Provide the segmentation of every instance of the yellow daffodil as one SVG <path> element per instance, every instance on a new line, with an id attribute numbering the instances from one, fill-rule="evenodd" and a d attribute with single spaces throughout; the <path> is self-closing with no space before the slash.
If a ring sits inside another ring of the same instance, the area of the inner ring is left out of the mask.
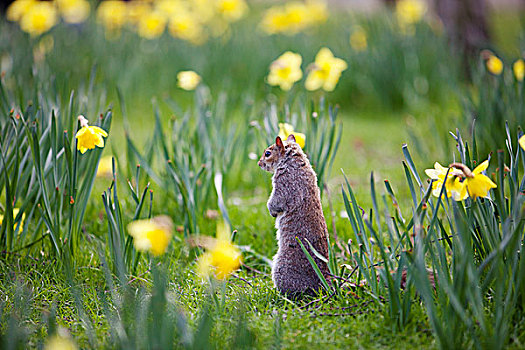
<path id="1" fill-rule="evenodd" d="M 306 80 L 305 85 L 306 89 L 312 91 L 321 88 L 326 91 L 333 91 L 342 73 L 347 67 L 347 63 L 342 59 L 334 57 L 331 51 L 327 48 L 322 48 L 318 53 L 313 64 L 309 66 L 310 71 Z"/>
<path id="2" fill-rule="evenodd" d="M 133 27 L 134 26 L 138 26 L 138 24 L 145 14 L 151 13 L 152 9 L 151 2 L 144 0 L 132 0 L 134 1 L 129 1 L 125 3 L 125 10 L 123 15 L 124 22 L 129 24 Z M 167 12 L 160 10 L 158 10 L 162 13 L 167 14 Z M 159 9 L 156 5 L 155 9 Z M 157 3 L 155 1 L 155 6 Z"/>
<path id="3" fill-rule="evenodd" d="M 301 68 L 302 59 L 301 55 L 288 51 L 287 51 L 270 64 L 270 72 L 267 78 L 268 85 L 276 86 L 280 86 L 281 89 L 286 91 L 290 90 L 294 83 L 302 78 L 303 74 Z"/>
<path id="4" fill-rule="evenodd" d="M 26 13 L 21 17 L 20 22 L 20 26 L 22 30 L 28 33 L 32 36 L 40 35 L 46 32 L 52 28 L 57 22 L 57 10 L 52 2 L 42 1 L 38 1 L 29 7 Z"/>
<path id="5" fill-rule="evenodd" d="M 230 22 L 233 22 L 238 20 L 244 16 L 248 9 L 247 3 L 243 0 L 217 0 L 217 12 L 222 15 L 224 19 Z"/>
<path id="6" fill-rule="evenodd" d="M 127 17 L 127 8 L 125 2 L 120 0 L 107 0 L 100 3 L 97 9 L 97 19 L 102 23 L 106 30 L 106 36 L 109 38 L 113 38 L 119 36 L 122 26 L 126 23 Z"/>
<path id="7" fill-rule="evenodd" d="M 112 163 L 113 157 L 111 156 L 105 156 L 100 159 L 97 170 L 96 177 L 112 177 L 113 168 L 112 167 Z"/>
<path id="8" fill-rule="evenodd" d="M 37 1 L 35 0 L 16 0 L 11 3 L 7 9 L 6 14 L 6 16 L 7 20 L 16 22 L 20 20 Z"/>
<path id="9" fill-rule="evenodd" d="M 475 199 L 478 197 L 485 197 L 488 195 L 488 191 L 492 188 L 496 188 L 497 186 L 492 180 L 482 173 L 484 171 L 488 168 L 488 160 L 485 160 L 473 170 L 471 174 L 466 174 L 467 176 L 465 180 L 468 193 L 471 198 Z"/>
<path id="10" fill-rule="evenodd" d="M 519 140 L 519 144 L 523 149 L 524 151 L 525 149 L 525 135 L 521 136 Z"/>
<path id="11" fill-rule="evenodd" d="M 304 3 L 297 1 L 293 1 L 285 4 L 285 10 L 287 26 L 288 26 L 287 30 L 290 34 L 294 34 L 299 32 L 306 28 L 310 22 L 309 13 L 308 9 Z"/>
<path id="12" fill-rule="evenodd" d="M 187 11 L 181 11 L 174 15 L 169 18 L 169 24 L 168 28 L 170 33 L 173 37 L 188 41 L 196 45 L 201 44 L 205 42 L 207 38 L 204 29 L 200 20 L 194 13 Z"/>
<path id="13" fill-rule="evenodd" d="M 524 60 L 520 58 L 521 59 L 516 60 L 513 65 L 513 72 L 516 79 L 516 80 L 520 82 L 523 81 L 523 80 L 525 76 L 525 64 Z"/>
<path id="14" fill-rule="evenodd" d="M 447 196 L 452 198 L 457 201 L 461 201 L 467 198 L 468 196 L 465 183 L 461 181 L 462 172 L 456 169 L 451 169 L 444 167 L 437 161 L 434 165 L 434 169 L 426 169 L 425 172 L 427 176 L 434 180 L 432 183 L 432 193 L 435 197 L 439 197 L 446 176 L 447 176 L 446 186 L 445 184 Z M 448 170 L 448 177 L 447 175 Z"/>
<path id="15" fill-rule="evenodd" d="M 226 226 L 222 220 L 217 223 L 217 239 L 212 239 L 202 240 L 203 244 L 207 250 L 199 259 L 197 263 L 197 272 L 203 277 L 212 276 L 219 280 L 223 280 L 229 277 L 233 272 L 239 268 L 242 262 L 242 255 L 238 248 L 230 242 L 230 238 Z"/>
<path id="16" fill-rule="evenodd" d="M 367 46 L 367 35 L 363 28 L 359 26 L 355 26 L 350 36 L 350 45 L 353 50 L 358 52 L 366 50 Z"/>
<path id="17" fill-rule="evenodd" d="M 281 33 L 291 35 L 295 34 L 314 24 L 326 21 L 328 14 L 326 3 L 323 1 L 315 0 L 311 0 L 306 2 L 298 1 L 289 2 L 282 6 L 273 6 L 266 11 L 260 24 L 261 29 L 268 34 L 272 34 Z"/>
<path id="18" fill-rule="evenodd" d="M 310 24 L 314 24 L 321 23 L 325 22 L 328 18 L 328 11 L 326 1 L 316 0 L 307 0 L 305 5 L 306 5 L 307 16 Z"/>
<path id="19" fill-rule="evenodd" d="M 86 21 L 89 15 L 91 10 L 89 1 L 85 0 L 55 0 L 58 7 L 60 14 L 66 23 L 77 24 Z"/>
<path id="20" fill-rule="evenodd" d="M 419 22 L 427 11 L 427 7 L 425 2 L 421 0 L 399 0 L 396 4 L 395 14 L 398 21 L 401 25 L 410 25 Z"/>
<path id="21" fill-rule="evenodd" d="M 201 77 L 196 72 L 192 71 L 182 71 L 177 74 L 177 85 L 181 88 L 188 91 L 195 90 L 198 85 L 201 81 Z"/>
<path id="22" fill-rule="evenodd" d="M 158 11 L 150 11 L 142 15 L 139 21 L 138 26 L 138 34 L 142 37 L 148 39 L 152 39 L 160 37 L 163 33 L 165 29 L 167 21 L 166 17 Z"/>
<path id="23" fill-rule="evenodd" d="M 190 10 L 197 16 L 202 24 L 207 23 L 213 19 L 216 15 L 217 4 L 217 0 L 193 0 L 189 2 L 191 6 L 190 5 Z"/>
<path id="24" fill-rule="evenodd" d="M 89 126 L 87 119 L 80 115 L 78 118 L 81 125 L 81 129 L 77 132 L 76 136 L 77 142 L 77 148 L 83 155 L 87 150 L 94 149 L 96 146 L 102 148 L 104 147 L 104 141 L 103 137 L 107 137 L 108 135 L 106 131 L 99 127 L 95 126 Z"/>
<path id="25" fill-rule="evenodd" d="M 75 343 L 71 340 L 69 336 L 65 336 L 57 334 L 55 334 L 47 339 L 44 346 L 44 350 L 74 350 L 78 349 L 78 348 Z"/>
<path id="26" fill-rule="evenodd" d="M 503 69 L 503 62 L 496 56 L 492 54 L 490 54 L 487 59 L 486 62 L 486 67 L 488 71 L 492 74 L 496 75 L 500 75 L 502 73 Z"/>
<path id="27" fill-rule="evenodd" d="M 279 123 L 279 132 L 278 136 L 283 140 L 287 139 L 289 135 L 294 135 L 297 144 L 302 148 L 304 148 L 305 144 L 305 134 L 296 132 L 293 130 L 293 126 L 287 123 Z"/>
<path id="28" fill-rule="evenodd" d="M 13 208 L 12 215 L 13 213 L 13 219 L 16 219 L 17 215 L 19 214 L 20 210 L 19 208 Z M 25 218 L 25 213 L 23 213 L 21 217 L 20 224 L 20 231 L 23 226 L 23 225 Z M 0 225 L 2 224 L 4 217 L 4 215 L 0 214 Z"/>
<path id="29" fill-rule="evenodd" d="M 178 0 L 157 0 L 154 4 L 156 10 L 162 13 L 168 17 L 174 16 L 178 13 L 182 11 L 189 11 L 189 6 L 187 2 Z"/>
<path id="30" fill-rule="evenodd" d="M 133 238 L 133 243 L 135 248 L 140 251 L 149 251 L 155 256 L 159 256 L 165 253 L 172 237 L 173 224 L 170 218 L 166 216 L 159 216 L 152 219 L 132 221 L 127 228 L 129 233 Z"/>
<path id="31" fill-rule="evenodd" d="M 272 7 L 266 11 L 261 22 L 260 26 L 262 30 L 268 34 L 274 34 L 284 32 L 288 29 L 289 25 L 288 24 L 288 20 L 287 15 L 281 7 Z"/>

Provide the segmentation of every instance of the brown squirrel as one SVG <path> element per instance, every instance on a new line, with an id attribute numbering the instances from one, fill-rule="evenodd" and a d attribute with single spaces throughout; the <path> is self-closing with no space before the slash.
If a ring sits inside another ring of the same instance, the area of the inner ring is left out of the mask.
<path id="1" fill-rule="evenodd" d="M 320 192 L 317 183 L 317 177 L 307 157 L 301 148 L 295 141 L 295 137 L 291 134 L 284 143 L 280 137 L 276 137 L 276 143 L 267 148 L 257 164 L 263 169 L 274 174 L 272 178 L 273 189 L 267 204 L 270 213 L 276 220 L 278 251 L 273 260 L 272 278 L 276 287 L 281 293 L 294 296 L 303 293 L 310 294 L 319 290 L 322 286 L 321 282 L 296 239 L 298 237 L 314 259 L 324 276 L 328 279 L 329 272 L 327 264 L 317 257 L 306 240 L 310 242 L 316 251 L 328 259 L 328 235 L 327 228 L 321 205 Z"/>

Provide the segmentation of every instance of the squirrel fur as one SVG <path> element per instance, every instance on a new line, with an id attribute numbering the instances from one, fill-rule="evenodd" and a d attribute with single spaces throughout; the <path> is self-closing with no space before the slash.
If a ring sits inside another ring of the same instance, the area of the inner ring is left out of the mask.
<path id="1" fill-rule="evenodd" d="M 316 256 L 310 248 L 309 241 L 318 253 L 328 259 L 328 232 L 321 204 L 320 191 L 317 184 L 317 177 L 307 157 L 295 140 L 294 136 L 290 135 L 285 142 L 278 136 L 275 144 L 267 148 L 257 164 L 264 170 L 273 173 L 272 181 L 273 189 L 267 204 L 269 212 L 276 220 L 278 251 L 273 260 L 272 277 L 275 286 L 281 293 L 292 296 L 304 293 L 310 294 L 320 290 L 322 283 L 312 267 L 296 238 L 300 239 L 311 255 L 326 279 L 330 278 L 327 264 Z"/>

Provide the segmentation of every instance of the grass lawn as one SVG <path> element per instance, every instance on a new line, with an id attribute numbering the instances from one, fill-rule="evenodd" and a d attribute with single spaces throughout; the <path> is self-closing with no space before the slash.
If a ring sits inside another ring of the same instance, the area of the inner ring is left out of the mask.
<path id="1" fill-rule="evenodd" d="M 310 348 L 314 343 L 327 348 L 399 348 L 408 343 L 415 344 L 420 348 L 435 348 L 435 341 L 425 320 L 424 309 L 419 304 L 414 307 L 415 320 L 403 332 L 394 333 L 382 310 L 387 305 L 372 298 L 364 287 L 357 287 L 328 302 L 315 302 L 314 298 L 294 302 L 281 297 L 273 287 L 269 265 L 256 257 L 261 255 L 271 259 L 277 248 L 273 218 L 267 213 L 266 202 L 270 188 L 267 180 L 264 186 L 256 186 L 251 191 L 241 190 L 238 198 L 234 189 L 228 202 L 232 223 L 238 231 L 237 242 L 256 252 L 257 256 L 248 254 L 245 262 L 248 268 L 242 268 L 227 284 L 224 310 L 213 316 L 217 326 L 212 332 L 218 348 L 226 347 L 235 339 L 238 321 L 245 323 L 256 347 Z M 378 183 L 384 178 L 389 178 L 394 186 L 399 185 L 400 197 L 408 194 L 403 179 L 401 144 L 407 140 L 403 118 L 398 115 L 377 117 L 358 114 L 346 114 L 343 110 L 342 117 L 344 130 L 340 148 L 329 183 L 336 220 L 337 233 L 344 242 L 352 237 L 348 220 L 341 216 L 344 210 L 340 189 L 343 179 L 338 170 L 344 169 L 364 207 L 369 207 L 369 172 L 374 169 Z M 30 344 L 36 346 L 45 328 L 39 314 L 56 307 L 57 323 L 71 329 L 79 343 L 87 345 L 85 333 L 70 300 L 70 289 L 61 272 L 54 266 L 54 262 L 44 257 L 36 258 L 24 257 L 22 253 L 2 262 L 2 292 L 9 301 L 13 300 L 16 288 L 22 286 L 32 292 L 30 298 L 31 329 L 35 330 Z M 108 292 L 94 243 L 104 240 L 105 231 L 104 216 L 98 197 L 108 180 L 99 179 L 96 184 L 84 230 L 90 238 L 82 247 L 75 278 L 80 284 L 85 310 L 94 323 L 99 341 L 107 337 L 109 330 L 98 295 Z M 186 256 L 188 252 L 177 244 L 164 263 L 169 266 L 168 291 L 169 297 L 187 316 L 191 324 L 196 324 L 202 307 L 207 301 L 207 287 L 194 272 L 194 262 Z M 144 271 L 131 283 L 146 286 L 151 285 L 149 272 Z M 239 307 L 238 300 L 243 300 L 243 319 L 230 318 L 231 313 Z M 119 123 L 117 118 L 111 143 L 120 144 Z M 208 220 L 202 225 L 214 231 L 214 220 Z M 325 214 L 329 221 L 330 213 L 325 195 Z M 162 208 L 155 203 L 153 211 L 162 213 Z M 6 311 L 13 307 L 8 301 Z M 152 131 L 141 130 L 147 135 Z"/>

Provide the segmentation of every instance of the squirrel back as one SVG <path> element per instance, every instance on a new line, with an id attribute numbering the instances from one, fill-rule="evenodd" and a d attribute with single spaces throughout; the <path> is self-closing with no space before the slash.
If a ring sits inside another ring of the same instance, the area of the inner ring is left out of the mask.
<path id="1" fill-rule="evenodd" d="M 328 235 L 327 228 L 321 205 L 320 191 L 317 185 L 317 177 L 306 155 L 291 134 L 284 143 L 278 136 L 275 144 L 266 149 L 258 164 L 262 169 L 274 174 L 272 179 L 273 189 L 268 202 L 268 208 L 270 213 L 276 220 L 278 251 L 274 258 L 272 277 L 275 285 L 280 292 L 287 294 L 293 294 L 316 291 L 322 286 L 319 278 L 315 272 L 298 242 L 296 237 L 302 242 L 316 262 L 324 276 L 328 279 L 328 266 L 310 248 L 310 243 L 323 257 L 328 258 Z"/>

